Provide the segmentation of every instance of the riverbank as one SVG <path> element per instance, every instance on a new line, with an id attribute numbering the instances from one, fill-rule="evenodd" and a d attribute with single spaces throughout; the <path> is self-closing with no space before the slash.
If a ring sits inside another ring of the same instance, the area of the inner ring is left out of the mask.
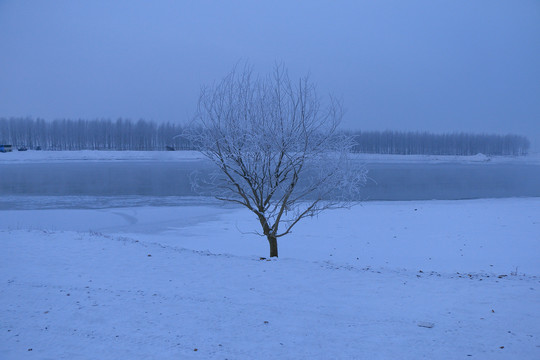
<path id="1" fill-rule="evenodd" d="M 3 249 L 0 255 L 0 358 L 5 359 L 56 358 L 84 359 L 153 358 L 212 359 L 237 358 L 326 359 L 330 358 L 383 359 L 455 358 L 492 359 L 531 359 L 540 357 L 539 268 L 540 198 L 460 201 L 370 202 L 349 210 L 331 211 L 298 224 L 294 232 L 280 240 L 280 260 L 259 260 L 268 253 L 266 240 L 253 234 L 258 222 L 244 209 L 216 206 L 113 208 L 89 210 L 0 210 L 0 237 Z"/>
<path id="2" fill-rule="evenodd" d="M 5 163 L 55 162 L 88 161 L 183 161 L 204 160 L 205 158 L 200 152 L 192 151 L 93 151 L 89 150 L 75 151 L 29 151 L 20 152 L 16 151 L 12 152 L 0 154 L 0 164 Z M 397 155 L 375 154 L 351 154 L 352 158 L 360 160 L 366 163 L 493 163 L 497 164 L 504 163 L 536 164 L 540 165 L 540 154 L 536 153 L 525 156 L 490 156 L 479 154 L 472 156 L 430 155 Z"/>

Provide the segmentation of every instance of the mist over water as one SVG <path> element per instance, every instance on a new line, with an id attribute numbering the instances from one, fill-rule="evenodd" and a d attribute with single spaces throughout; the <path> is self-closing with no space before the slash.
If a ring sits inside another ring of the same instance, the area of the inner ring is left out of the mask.
<path id="1" fill-rule="evenodd" d="M 65 208 L 82 207 L 97 208 L 135 206 L 169 206 L 220 203 L 210 198 L 202 196 L 191 187 L 194 172 L 203 177 L 212 172 L 212 164 L 205 161 L 181 162 L 112 161 L 104 162 L 75 161 L 52 163 L 23 163 L 3 165 L 0 180 L 0 209 L 39 208 Z M 368 201 L 381 200 L 445 200 L 516 197 L 540 197 L 540 166 L 532 164 L 476 164 L 442 163 L 431 164 L 421 163 L 379 163 L 367 165 L 369 179 L 358 200 Z"/>

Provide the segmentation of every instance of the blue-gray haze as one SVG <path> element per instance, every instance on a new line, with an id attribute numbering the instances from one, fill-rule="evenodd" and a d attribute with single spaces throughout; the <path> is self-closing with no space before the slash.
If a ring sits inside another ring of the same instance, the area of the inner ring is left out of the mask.
<path id="1" fill-rule="evenodd" d="M 258 71 L 266 71 L 277 61 L 285 63 L 294 77 L 309 72 L 323 95 L 331 92 L 343 99 L 346 107 L 344 126 L 364 130 L 415 130 L 437 132 L 455 131 L 523 134 L 531 138 L 533 151 L 540 149 L 540 0 L 502 1 L 491 0 L 299 1 L 142 1 L 0 0 L 0 117 L 29 116 L 46 118 L 126 118 L 162 121 L 187 121 L 193 113 L 200 87 L 222 77 L 240 59 L 248 59 Z"/>

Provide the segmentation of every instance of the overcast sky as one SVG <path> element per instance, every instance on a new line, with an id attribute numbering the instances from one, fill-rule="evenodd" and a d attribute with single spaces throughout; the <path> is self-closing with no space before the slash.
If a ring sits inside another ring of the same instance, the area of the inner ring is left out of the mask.
<path id="1" fill-rule="evenodd" d="M 346 109 L 344 127 L 371 130 L 470 131 L 474 132 L 515 133 L 529 136 L 536 148 L 540 149 L 540 0 L 529 0 L 367 1 L 295 1 L 291 0 L 245 1 L 57 1 L 0 0 L 0 117 L 27 116 L 46 118 L 126 118 L 162 121 L 188 121 L 194 111 L 200 87 L 221 78 L 240 60 L 250 60 L 256 71 L 267 72 L 276 61 L 285 63 L 293 77 L 309 73 L 322 95 L 330 93 L 342 98 Z"/>

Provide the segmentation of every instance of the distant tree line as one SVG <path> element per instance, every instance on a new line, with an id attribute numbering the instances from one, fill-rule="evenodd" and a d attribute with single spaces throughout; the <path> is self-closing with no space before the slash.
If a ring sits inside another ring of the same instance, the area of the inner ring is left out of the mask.
<path id="1" fill-rule="evenodd" d="M 12 144 L 17 147 L 22 146 L 32 149 L 39 147 L 44 150 L 165 150 L 167 146 L 180 150 L 191 148 L 186 142 L 176 136 L 182 133 L 184 129 L 181 124 L 165 123 L 159 124 L 142 120 L 135 121 L 120 119 L 115 121 L 107 120 L 62 120 L 46 121 L 42 119 L 16 118 L 5 119 L 0 117 L 0 144 Z"/>
<path id="2" fill-rule="evenodd" d="M 488 155 L 526 155 L 531 144 L 526 137 L 518 135 L 473 134 L 469 133 L 453 133 L 435 134 L 427 132 L 370 131 L 349 132 L 355 140 L 354 152 L 363 153 L 390 154 L 400 154 L 404 155 L 417 154 L 442 155 L 474 155 L 481 153 Z"/>
<path id="3" fill-rule="evenodd" d="M 71 120 L 67 119 L 50 121 L 27 118 L 0 118 L 0 144 L 8 144 L 18 147 L 24 146 L 30 149 L 40 147 L 45 150 L 164 150 L 168 148 L 178 150 L 192 150 L 196 147 L 182 136 L 186 129 L 185 125 L 170 122 L 158 124 L 152 121 L 119 119 L 114 121 L 108 119 L 88 120 Z M 359 153 L 393 154 L 470 155 L 481 153 L 488 155 L 526 155 L 531 144 L 526 137 L 518 135 L 501 135 L 458 133 L 435 134 L 427 132 L 367 131 L 346 131 L 347 134 L 353 136 L 356 144 L 352 151 Z"/>

